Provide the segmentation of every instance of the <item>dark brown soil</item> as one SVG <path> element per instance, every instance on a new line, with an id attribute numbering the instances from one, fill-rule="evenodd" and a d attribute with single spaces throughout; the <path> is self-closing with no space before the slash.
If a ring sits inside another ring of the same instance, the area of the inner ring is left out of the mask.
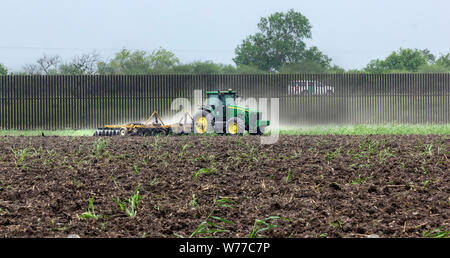
<path id="1" fill-rule="evenodd" d="M 412 237 L 435 236 L 450 229 L 450 136 L 281 136 L 279 141 L 272 145 L 261 145 L 258 136 L 230 137 L 226 136 L 118 137 L 0 137 L 0 237 L 65 237 L 73 233 L 83 237 L 207 237 L 302 237 L 366 237 L 373 234 L 383 237 Z M 139 199 L 135 217 L 128 216 L 114 200 L 122 199 L 126 205 L 138 186 Z M 92 196 L 96 218 L 81 219 L 82 214 L 87 211 Z"/>

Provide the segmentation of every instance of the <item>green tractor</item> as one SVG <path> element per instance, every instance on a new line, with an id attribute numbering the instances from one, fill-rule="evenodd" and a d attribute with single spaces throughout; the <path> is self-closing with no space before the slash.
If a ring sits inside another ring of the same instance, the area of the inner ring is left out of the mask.
<path id="1" fill-rule="evenodd" d="M 206 91 L 207 101 L 206 105 L 202 105 L 193 118 L 193 129 L 195 133 L 201 134 L 213 132 L 220 134 L 240 135 L 247 131 L 251 134 L 263 134 L 266 127 L 270 125 L 270 121 L 262 120 L 262 112 L 245 107 L 236 105 L 236 92 L 230 89 L 226 91 Z"/>

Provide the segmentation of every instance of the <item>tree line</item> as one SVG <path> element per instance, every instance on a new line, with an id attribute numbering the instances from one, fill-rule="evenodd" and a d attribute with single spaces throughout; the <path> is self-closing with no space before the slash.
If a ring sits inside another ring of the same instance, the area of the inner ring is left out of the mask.
<path id="1" fill-rule="evenodd" d="M 371 60 L 364 68 L 346 70 L 332 63 L 332 59 L 322 52 L 315 46 L 308 47 L 304 40 L 312 38 L 312 26 L 307 18 L 300 13 L 292 9 L 285 13 L 277 12 L 267 17 L 262 17 L 257 25 L 258 29 L 257 33 L 248 36 L 235 49 L 234 65 L 216 63 L 212 61 L 196 61 L 188 63 L 181 63 L 174 53 L 163 48 L 156 49 L 151 52 L 140 50 L 131 50 L 124 48 L 115 54 L 113 58 L 105 60 L 96 52 L 89 53 L 76 56 L 68 61 L 63 61 L 61 57 L 57 55 L 52 56 L 44 55 L 31 64 L 23 66 L 22 71 L 11 73 L 4 65 L 0 64 L 0 75 L 13 74 L 38 75 L 86 75 L 99 74 L 103 75 L 112 74 L 258 74 L 269 73 L 296 74 L 353 73 L 450 73 L 450 53 L 442 54 L 438 57 L 434 56 L 428 49 L 417 49 L 401 48 L 393 52 L 384 59 Z"/>

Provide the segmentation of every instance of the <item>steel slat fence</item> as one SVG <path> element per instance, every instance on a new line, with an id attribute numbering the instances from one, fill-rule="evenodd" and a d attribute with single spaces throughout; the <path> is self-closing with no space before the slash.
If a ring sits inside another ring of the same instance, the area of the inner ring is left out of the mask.
<path id="1" fill-rule="evenodd" d="M 145 120 L 155 109 L 164 117 L 169 118 L 178 112 L 170 107 L 175 98 L 186 98 L 194 104 L 194 90 L 202 90 L 204 94 L 208 90 L 225 90 L 230 88 L 237 91 L 241 99 L 254 98 L 258 100 L 266 97 L 270 108 L 270 98 L 279 98 L 279 120 L 281 125 L 360 124 L 378 124 L 391 123 L 414 124 L 449 124 L 450 98 L 450 74 L 332 74 L 302 75 L 265 74 L 261 75 L 137 75 L 39 76 L 0 76 L 0 129 L 16 129 L 20 130 L 35 129 L 72 129 L 95 128 L 108 124 L 114 124 Z"/>

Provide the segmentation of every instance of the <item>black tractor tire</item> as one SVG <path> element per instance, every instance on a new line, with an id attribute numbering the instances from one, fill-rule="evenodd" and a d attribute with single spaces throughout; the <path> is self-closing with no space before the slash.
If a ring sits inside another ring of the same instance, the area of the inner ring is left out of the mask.
<path id="1" fill-rule="evenodd" d="M 193 118 L 193 125 L 194 133 L 201 134 L 214 132 L 214 119 L 213 115 L 209 112 L 204 110 L 200 110 L 196 112 Z M 204 117 L 206 120 L 206 128 L 203 127 L 197 124 L 198 120 L 202 117 Z M 204 130 L 199 129 L 201 128 L 204 128 Z"/>
<path id="2" fill-rule="evenodd" d="M 244 134 L 245 130 L 245 121 L 238 117 L 229 118 L 226 124 L 226 133 L 229 135 L 240 135 Z M 236 130 L 234 131 L 231 130 L 232 126 L 233 127 L 233 123 L 236 127 Z"/>

